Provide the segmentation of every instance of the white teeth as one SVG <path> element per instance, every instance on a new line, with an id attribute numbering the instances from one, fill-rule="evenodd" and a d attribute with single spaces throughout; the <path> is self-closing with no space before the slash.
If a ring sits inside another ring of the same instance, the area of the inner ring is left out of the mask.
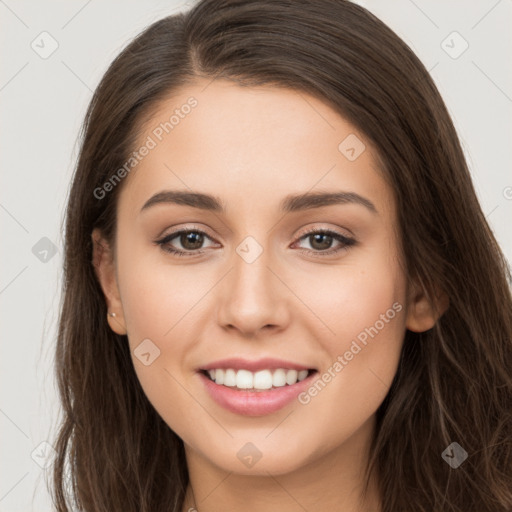
<path id="1" fill-rule="evenodd" d="M 253 386 L 256 389 L 270 389 L 272 386 L 272 376 L 270 371 L 265 370 L 254 373 Z"/>
<path id="2" fill-rule="evenodd" d="M 235 370 L 231 369 L 226 369 L 224 375 L 224 379 L 223 384 L 227 386 L 236 386 L 236 383 L 237 379 Z"/>
<path id="3" fill-rule="evenodd" d="M 276 387 L 281 387 L 286 385 L 286 370 L 282 369 L 276 369 L 272 377 L 273 386 Z"/>
<path id="4" fill-rule="evenodd" d="M 249 389 L 253 388 L 253 373 L 249 371 L 245 370 L 238 370 L 236 377 L 236 387 L 240 389 Z"/>
<path id="5" fill-rule="evenodd" d="M 288 370 L 287 374 L 286 375 L 286 383 L 289 385 L 291 385 L 297 382 L 297 380 L 298 372 L 295 370 Z"/>
<path id="6" fill-rule="evenodd" d="M 282 387 L 286 385 L 292 385 L 305 379 L 308 374 L 308 370 L 303 370 L 299 371 L 292 369 L 261 370 L 256 372 L 253 372 L 243 369 L 237 371 L 233 369 L 213 369 L 208 371 L 210 378 L 218 384 L 241 389 L 267 390 L 273 388 Z"/>
<path id="7" fill-rule="evenodd" d="M 304 380 L 307 376 L 308 374 L 308 370 L 302 370 L 298 372 L 298 381 L 300 381 Z"/>

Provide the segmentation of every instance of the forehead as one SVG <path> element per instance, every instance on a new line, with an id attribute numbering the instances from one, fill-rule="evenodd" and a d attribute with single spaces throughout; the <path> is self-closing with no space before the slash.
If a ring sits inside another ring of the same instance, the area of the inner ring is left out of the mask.
<path id="1" fill-rule="evenodd" d="M 228 204 L 236 202 L 239 210 L 263 202 L 268 205 L 281 203 L 284 196 L 319 189 L 343 189 L 372 197 L 378 202 L 389 202 L 391 198 L 374 158 L 375 151 L 370 141 L 346 120 L 321 100 L 297 90 L 271 86 L 243 87 L 227 80 L 199 80 L 178 90 L 159 104 L 142 123 L 136 151 L 148 147 L 126 178 L 124 200 L 140 211 L 148 197 L 163 189 L 193 190 L 217 195 L 222 194 Z"/>

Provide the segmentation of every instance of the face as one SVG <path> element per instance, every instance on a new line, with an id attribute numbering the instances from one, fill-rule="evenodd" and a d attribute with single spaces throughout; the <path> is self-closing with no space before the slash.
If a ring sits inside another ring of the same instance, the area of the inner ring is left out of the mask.
<path id="1" fill-rule="evenodd" d="M 377 168 L 374 150 L 366 137 L 319 99 L 292 90 L 271 87 L 243 88 L 225 80 L 190 84 L 162 103 L 145 124 L 139 145 L 149 148 L 126 177 L 119 197 L 115 261 L 100 260 L 99 275 L 109 307 L 117 316 L 109 319 L 112 330 L 127 335 L 135 369 L 145 394 L 166 423 L 184 440 L 187 451 L 224 470 L 246 474 L 287 473 L 334 453 L 340 453 L 371 434 L 376 411 L 386 395 L 397 370 L 405 329 L 422 330 L 421 309 L 408 298 L 408 286 L 400 264 L 400 243 L 395 234 L 397 220 L 393 192 Z"/>

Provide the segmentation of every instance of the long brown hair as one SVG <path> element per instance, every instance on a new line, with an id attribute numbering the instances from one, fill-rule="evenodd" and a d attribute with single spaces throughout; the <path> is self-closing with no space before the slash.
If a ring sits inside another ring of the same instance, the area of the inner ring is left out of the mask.
<path id="1" fill-rule="evenodd" d="M 100 200 L 95 192 L 126 162 L 148 112 L 175 89 L 200 77 L 229 79 L 241 85 L 265 85 L 291 88 L 317 96 L 360 130 L 377 148 L 380 165 L 394 192 L 408 280 L 419 283 L 433 300 L 440 289 L 449 297 L 449 307 L 434 327 L 423 333 L 406 332 L 400 364 L 389 393 L 377 412 L 377 427 L 366 477 L 378 473 L 383 512 L 503 512 L 512 510 L 512 305 L 509 268 L 479 206 L 461 146 L 448 111 L 426 68 L 397 34 L 364 8 L 344 0 L 202 0 L 189 11 L 157 21 L 131 42 L 111 64 L 94 94 L 83 125 L 81 151 L 71 187 L 66 215 L 64 285 L 56 354 L 56 371 L 64 415 L 54 444 L 58 455 L 53 470 L 52 491 L 57 510 L 142 512 L 168 510 L 181 512 L 188 476 L 183 444 L 150 404 L 136 377 L 126 337 L 113 333 L 106 322 L 106 303 L 92 264 L 91 231 L 98 226 L 115 248 L 116 204 L 122 182 Z M 454 441 L 465 449 L 469 457 L 455 470 L 440 455 Z"/>

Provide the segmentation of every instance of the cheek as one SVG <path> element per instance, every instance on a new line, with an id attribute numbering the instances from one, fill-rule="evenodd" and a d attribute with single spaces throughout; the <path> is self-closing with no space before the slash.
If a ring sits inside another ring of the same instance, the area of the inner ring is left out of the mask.
<path id="1" fill-rule="evenodd" d="M 199 283 L 192 282 L 200 279 L 192 273 L 183 272 L 183 268 L 163 264 L 155 265 L 155 253 L 159 248 L 138 248 L 135 240 L 120 236 L 119 241 L 118 264 L 119 286 L 131 353 L 135 369 L 141 384 L 152 403 L 163 392 L 168 398 L 176 392 L 177 383 L 170 374 L 175 375 L 175 368 L 182 365 L 185 352 L 190 340 L 182 334 L 192 307 L 199 299 L 202 293 Z"/>
<path id="2" fill-rule="evenodd" d="M 309 416 L 315 419 L 315 424 L 323 423 L 331 433 L 325 437 L 335 443 L 351 434 L 375 412 L 384 399 L 395 375 L 399 360 L 405 331 L 405 301 L 404 281 L 397 264 L 390 265 L 384 257 L 364 264 L 338 269 L 339 274 L 332 278 L 329 286 L 324 286 L 324 293 L 315 294 L 311 307 L 329 328 L 316 338 L 327 356 L 325 365 L 319 373 L 318 378 L 299 400 L 309 411 Z"/>
<path id="3" fill-rule="evenodd" d="M 184 267 L 156 266 L 145 261 L 143 255 L 132 254 L 119 263 L 120 273 L 120 288 L 132 359 L 138 380 L 147 398 L 158 413 L 171 428 L 181 436 L 186 436 L 201 419 L 201 409 L 191 406 L 191 396 L 187 391 L 188 387 L 182 371 L 186 364 L 186 355 L 194 344 L 194 335 L 189 328 L 197 312 L 199 300 L 210 289 L 197 272 L 185 271 Z"/>
<path id="4" fill-rule="evenodd" d="M 144 247 L 137 250 L 119 252 L 120 257 L 118 262 L 120 281 L 120 289 L 124 312 L 129 336 L 134 342 L 139 339 L 152 338 L 161 342 L 175 338 L 175 334 L 194 312 L 193 310 L 210 287 L 209 280 L 191 266 L 168 263 L 165 254 L 160 254 L 161 249 L 157 247 Z"/>
<path id="5" fill-rule="evenodd" d="M 180 383 L 184 382 L 183 370 L 187 365 L 187 355 L 194 345 L 195 335 L 195 327 L 191 326 L 197 313 L 199 300 L 208 291 L 204 284 L 194 283 L 192 279 L 185 279 L 175 270 L 163 267 L 160 271 L 140 269 L 137 273 L 131 274 L 137 279 L 129 279 L 125 282 L 123 307 L 127 323 L 128 337 L 134 366 L 140 382 L 148 398 L 163 416 L 176 417 L 171 412 L 175 407 L 186 408 L 186 404 L 190 397 L 183 393 Z M 137 356 L 148 351 L 155 360 L 148 366 Z"/>
<path id="6" fill-rule="evenodd" d="M 346 262 L 337 266 L 320 266 L 313 272 L 302 272 L 300 279 L 294 278 L 294 290 L 313 314 L 301 315 L 309 324 L 309 328 L 322 333 L 323 345 L 332 356 L 350 345 L 350 341 L 359 337 L 363 343 L 368 329 L 375 327 L 383 333 L 382 338 L 394 338 L 394 334 L 402 332 L 404 326 L 403 319 L 398 313 L 397 309 L 405 309 L 405 294 L 404 279 L 394 258 L 389 258 L 381 251 L 375 250 L 364 256 L 351 259 L 347 258 Z M 393 308 L 393 303 L 398 303 L 402 306 Z"/>

